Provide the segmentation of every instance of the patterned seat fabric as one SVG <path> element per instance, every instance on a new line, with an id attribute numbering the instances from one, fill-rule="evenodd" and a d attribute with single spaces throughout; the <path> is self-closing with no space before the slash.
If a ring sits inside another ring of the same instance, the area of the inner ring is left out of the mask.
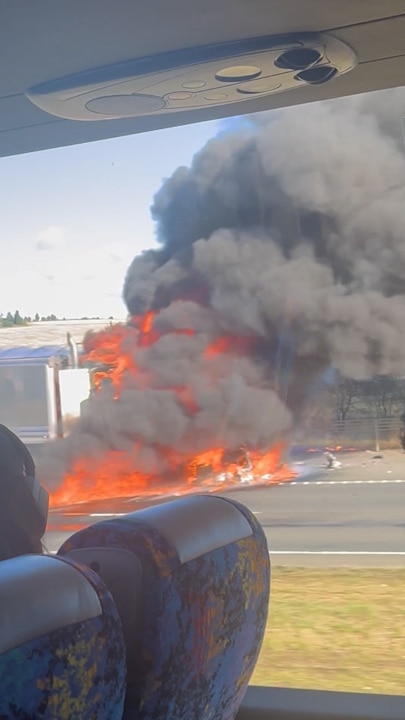
<path id="1" fill-rule="evenodd" d="M 0 720 L 33 720 L 39 718 L 50 720 L 122 720 L 126 685 L 125 648 L 121 625 L 112 597 L 96 574 L 84 566 L 77 565 L 68 559 L 31 555 L 0 562 Z"/>
<path id="2" fill-rule="evenodd" d="M 143 720 L 233 720 L 241 703 L 260 650 L 267 618 L 270 584 L 270 564 L 266 538 L 254 515 L 239 503 L 212 495 L 190 497 L 143 510 L 118 519 L 101 522 L 74 535 L 62 546 L 60 553 L 65 554 L 80 548 L 113 547 L 129 550 L 139 558 L 142 567 L 141 616 L 137 646 L 137 660 L 128 665 L 128 693 L 125 717 Z"/>

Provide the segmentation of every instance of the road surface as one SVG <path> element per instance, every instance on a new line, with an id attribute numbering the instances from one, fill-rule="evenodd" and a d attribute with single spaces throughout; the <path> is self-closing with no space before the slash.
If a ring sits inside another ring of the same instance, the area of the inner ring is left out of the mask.
<path id="1" fill-rule="evenodd" d="M 318 472 L 314 475 L 304 475 L 292 483 L 257 489 L 242 489 L 226 494 L 245 504 L 256 514 L 266 533 L 273 564 L 299 566 L 405 567 L 405 472 L 402 478 L 377 471 L 364 473 L 358 468 L 349 466 L 341 473 Z M 48 550 L 54 552 L 68 536 L 80 528 L 118 514 L 131 512 L 146 505 L 138 501 L 116 500 L 95 504 L 91 506 L 76 506 L 65 512 L 52 512 L 45 541 Z"/>
<path id="2" fill-rule="evenodd" d="M 405 567 L 405 481 L 342 481 L 319 480 L 314 482 L 281 485 L 268 490 L 234 493 L 233 497 L 238 498 L 254 511 L 265 530 L 273 564 L 300 566 L 348 566 L 375 567 L 388 566 Z"/>

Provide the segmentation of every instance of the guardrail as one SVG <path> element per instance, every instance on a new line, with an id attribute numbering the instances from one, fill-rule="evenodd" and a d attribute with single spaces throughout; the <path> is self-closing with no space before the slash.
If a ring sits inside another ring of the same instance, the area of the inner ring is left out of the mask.
<path id="1" fill-rule="evenodd" d="M 297 432 L 294 438 L 296 442 L 312 445 L 339 446 L 367 447 L 372 446 L 377 452 L 382 447 L 390 446 L 395 447 L 401 447 L 399 436 L 402 421 L 397 416 L 378 418 L 373 417 L 355 418 L 349 418 L 345 420 L 334 420 L 319 427 L 313 426 Z"/>

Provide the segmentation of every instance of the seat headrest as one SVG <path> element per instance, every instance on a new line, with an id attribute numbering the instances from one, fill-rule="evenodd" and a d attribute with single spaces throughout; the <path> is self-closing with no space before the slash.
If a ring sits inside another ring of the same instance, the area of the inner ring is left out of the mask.
<path id="1" fill-rule="evenodd" d="M 209 495 L 197 495 L 179 499 L 132 513 L 121 518 L 123 522 L 130 524 L 145 525 L 157 531 L 174 548 L 177 553 L 180 564 L 186 563 L 196 558 L 232 543 L 252 535 L 252 528 L 247 519 L 234 504 L 222 497 Z"/>
<path id="2" fill-rule="evenodd" d="M 55 557 L 29 555 L 0 562 L 0 654 L 35 638 L 53 631 L 100 615 L 102 611 L 98 595 L 87 579 L 71 565 Z"/>
<path id="3" fill-rule="evenodd" d="M 9 720 L 40 717 L 44 720 L 55 720 L 59 718 L 79 718 L 83 720 L 122 720 L 126 687 L 126 655 L 121 623 L 112 597 L 98 576 L 88 568 L 67 558 L 29 555 L 0 562 L 0 717 Z"/>

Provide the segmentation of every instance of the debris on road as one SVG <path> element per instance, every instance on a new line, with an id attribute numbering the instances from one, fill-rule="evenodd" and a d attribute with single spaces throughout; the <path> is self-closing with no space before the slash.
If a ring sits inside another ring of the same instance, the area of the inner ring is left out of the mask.
<path id="1" fill-rule="evenodd" d="M 327 464 L 327 469 L 340 469 L 342 466 L 342 462 L 341 462 L 330 452 L 328 451 L 324 453 L 326 458 Z"/>

